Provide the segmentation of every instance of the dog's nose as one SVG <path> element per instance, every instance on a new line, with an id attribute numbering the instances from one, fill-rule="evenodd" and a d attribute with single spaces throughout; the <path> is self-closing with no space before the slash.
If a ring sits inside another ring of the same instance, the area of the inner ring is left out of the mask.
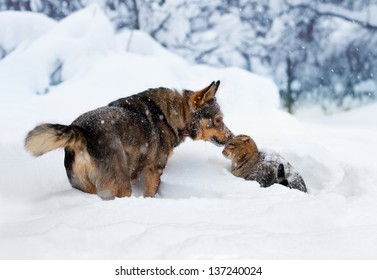
<path id="1" fill-rule="evenodd" d="M 226 127 L 227 135 L 227 140 L 229 140 L 235 137 L 235 136 L 230 129 Z"/>

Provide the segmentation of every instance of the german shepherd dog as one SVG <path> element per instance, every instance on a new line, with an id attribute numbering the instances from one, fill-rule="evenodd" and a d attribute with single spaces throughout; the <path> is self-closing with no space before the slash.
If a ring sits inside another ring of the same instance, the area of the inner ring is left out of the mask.
<path id="1" fill-rule="evenodd" d="M 108 105 L 83 114 L 73 121 L 71 125 L 51 124 L 44 124 L 37 126 L 27 134 L 25 141 L 25 147 L 33 156 L 39 156 L 58 148 L 65 148 L 65 158 L 64 163 L 67 175 L 72 187 L 88 193 L 99 195 L 103 199 L 113 199 L 117 197 L 129 197 L 132 191 L 131 181 L 137 178 L 140 173 L 144 173 L 145 178 L 144 197 L 152 197 L 157 193 L 160 183 L 160 177 L 174 148 L 184 141 L 186 137 L 196 140 L 209 141 L 217 145 L 224 145 L 233 135 L 223 122 L 223 116 L 215 96 L 221 82 L 217 81 L 199 91 L 184 90 L 180 92 L 166 88 L 150 89 L 134 95 L 116 100 Z"/>

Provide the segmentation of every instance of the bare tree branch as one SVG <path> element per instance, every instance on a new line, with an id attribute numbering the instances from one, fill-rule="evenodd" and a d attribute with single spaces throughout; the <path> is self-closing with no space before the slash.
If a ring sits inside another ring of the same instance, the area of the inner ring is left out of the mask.
<path id="1" fill-rule="evenodd" d="M 171 16 L 171 14 L 167 14 L 163 20 L 161 21 L 160 21 L 159 25 L 150 32 L 150 35 L 154 38 L 156 38 L 158 32 L 162 30 L 163 29 L 164 29 L 165 24 L 170 20 Z"/>
<path id="2" fill-rule="evenodd" d="M 288 10 L 299 9 L 305 10 L 309 10 L 314 13 L 319 17 L 329 17 L 327 16 L 338 18 L 358 25 L 369 30 L 377 31 L 377 26 L 361 20 L 349 17 L 343 14 L 333 12 L 329 11 L 318 11 L 320 10 L 314 8 L 310 5 L 306 4 L 292 4 L 285 0 L 284 3 L 288 6 Z M 280 13 L 283 14 L 287 13 L 287 10 Z"/>

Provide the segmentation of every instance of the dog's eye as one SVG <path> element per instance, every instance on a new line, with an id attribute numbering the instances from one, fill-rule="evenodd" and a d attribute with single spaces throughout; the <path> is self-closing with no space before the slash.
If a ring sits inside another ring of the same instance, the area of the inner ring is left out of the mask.
<path id="1" fill-rule="evenodd" d="M 220 117 L 216 117 L 214 120 L 214 125 L 217 126 L 221 124 L 222 120 L 222 118 Z"/>

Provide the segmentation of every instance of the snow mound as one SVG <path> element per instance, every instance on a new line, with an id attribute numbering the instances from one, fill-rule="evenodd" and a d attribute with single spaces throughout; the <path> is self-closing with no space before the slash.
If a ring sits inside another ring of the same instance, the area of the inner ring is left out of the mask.
<path id="1" fill-rule="evenodd" d="M 40 29 L 32 30 L 28 30 L 30 33 L 29 39 L 36 38 L 25 48 L 19 49 L 17 53 L 12 53 L 5 58 L 0 65 L 0 76 L 6 76 L 11 77 L 4 85 L 6 91 L 14 94 L 29 93 L 45 94 L 49 91 L 50 86 L 58 84 L 77 75 L 86 71 L 92 57 L 99 53 L 103 53 L 115 50 L 115 44 L 112 25 L 97 5 L 92 5 L 87 8 L 80 11 L 64 19 L 42 34 Z M 41 21 L 41 17 L 36 17 L 37 24 Z M 32 22 L 33 17 L 29 16 L 27 19 Z M 8 26 L 13 26 L 13 22 L 8 22 Z M 13 44 L 17 43 L 16 39 Z"/>
<path id="2" fill-rule="evenodd" d="M 19 47 L 23 48 L 27 47 L 28 43 L 34 40 L 42 35 L 46 33 L 56 26 L 57 23 L 53 20 L 42 14 L 27 12 L 3 11 L 0 14 L 0 59 L 2 58 L 12 51 Z"/>

